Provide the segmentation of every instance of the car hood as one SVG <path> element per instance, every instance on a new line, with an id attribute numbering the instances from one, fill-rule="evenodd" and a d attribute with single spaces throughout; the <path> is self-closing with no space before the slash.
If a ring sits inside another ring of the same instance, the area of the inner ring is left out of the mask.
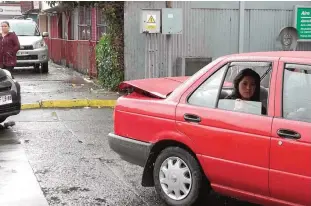
<path id="1" fill-rule="evenodd" d="M 181 77 L 175 77 L 155 78 L 141 79 L 122 82 L 119 86 L 119 89 L 122 90 L 130 88 L 134 88 L 142 90 L 160 98 L 165 99 L 169 93 L 170 93 L 181 84 L 190 77 L 186 76 L 183 76 Z"/>
<path id="2" fill-rule="evenodd" d="M 42 40 L 42 36 L 18 36 L 19 41 L 21 46 L 29 45 L 33 45 L 36 42 Z"/>

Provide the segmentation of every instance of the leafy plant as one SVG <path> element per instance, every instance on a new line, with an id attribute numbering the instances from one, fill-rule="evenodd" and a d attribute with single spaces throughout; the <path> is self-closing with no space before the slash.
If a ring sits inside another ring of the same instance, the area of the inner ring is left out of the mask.
<path id="1" fill-rule="evenodd" d="M 46 1 L 51 7 L 58 5 L 62 6 L 64 10 L 71 11 L 73 8 L 81 6 L 92 7 L 96 7 L 104 12 L 108 26 L 107 34 L 102 37 L 96 47 L 96 59 L 98 74 L 98 79 L 101 85 L 105 88 L 112 90 L 116 90 L 118 85 L 124 78 L 124 11 L 124 1 Z"/>
<path id="2" fill-rule="evenodd" d="M 120 65 L 118 59 L 118 55 L 112 45 L 112 40 L 111 35 L 107 34 L 100 39 L 100 40 L 96 47 L 96 59 L 98 71 L 98 79 L 101 84 L 106 88 L 110 90 L 116 90 L 120 82 L 123 81 L 123 72 L 124 71 L 120 70 Z"/>

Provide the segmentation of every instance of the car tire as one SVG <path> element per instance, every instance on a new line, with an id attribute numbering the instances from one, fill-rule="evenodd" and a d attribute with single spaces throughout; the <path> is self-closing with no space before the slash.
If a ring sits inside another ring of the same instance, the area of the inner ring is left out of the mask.
<path id="1" fill-rule="evenodd" d="M 34 66 L 34 70 L 36 73 L 40 73 L 40 64 L 35 64 Z"/>
<path id="2" fill-rule="evenodd" d="M 198 201 L 202 192 L 206 192 L 202 188 L 203 184 L 205 184 L 201 168 L 198 162 L 194 157 L 194 156 L 184 149 L 177 147 L 168 147 L 161 152 L 157 158 L 155 162 L 153 173 L 155 188 L 157 192 L 160 196 L 168 205 L 175 206 L 188 205 L 192 205 Z M 169 194 L 169 190 L 172 190 L 172 188 L 175 188 L 175 192 L 179 190 L 180 197 L 176 196 L 176 192 Z M 185 193 L 180 191 L 182 181 L 188 183 L 183 184 Z M 165 167 L 166 171 L 166 175 L 162 172 Z M 172 164 L 169 165 L 169 160 L 172 160 Z M 174 171 L 169 169 L 169 167 L 174 168 Z M 177 164 L 178 160 L 180 164 L 179 167 Z M 162 185 L 160 179 L 162 179 Z"/>
<path id="3" fill-rule="evenodd" d="M 42 63 L 41 68 L 42 73 L 48 73 L 49 70 L 48 65 L 49 67 L 48 62 L 44 63 Z"/>

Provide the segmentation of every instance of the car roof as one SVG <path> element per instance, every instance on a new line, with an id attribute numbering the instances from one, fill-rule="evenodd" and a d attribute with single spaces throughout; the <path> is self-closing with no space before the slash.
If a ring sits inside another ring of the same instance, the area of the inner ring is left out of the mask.
<path id="1" fill-rule="evenodd" d="M 227 57 L 255 57 L 253 56 L 260 57 L 277 57 L 281 58 L 282 57 L 299 58 L 307 58 L 311 59 L 311 51 L 269 51 L 265 52 L 257 52 L 239 53 L 235 54 L 227 55 Z"/>

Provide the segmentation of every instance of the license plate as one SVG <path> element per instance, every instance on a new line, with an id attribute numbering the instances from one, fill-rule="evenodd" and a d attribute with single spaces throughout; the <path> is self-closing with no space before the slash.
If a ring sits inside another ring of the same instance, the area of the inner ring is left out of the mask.
<path id="1" fill-rule="evenodd" d="M 19 55 L 28 55 L 28 52 L 19 52 Z"/>
<path id="2" fill-rule="evenodd" d="M 0 96 L 0 105 L 3 105 L 12 103 L 12 96 L 10 95 L 6 95 L 4 96 Z"/>

